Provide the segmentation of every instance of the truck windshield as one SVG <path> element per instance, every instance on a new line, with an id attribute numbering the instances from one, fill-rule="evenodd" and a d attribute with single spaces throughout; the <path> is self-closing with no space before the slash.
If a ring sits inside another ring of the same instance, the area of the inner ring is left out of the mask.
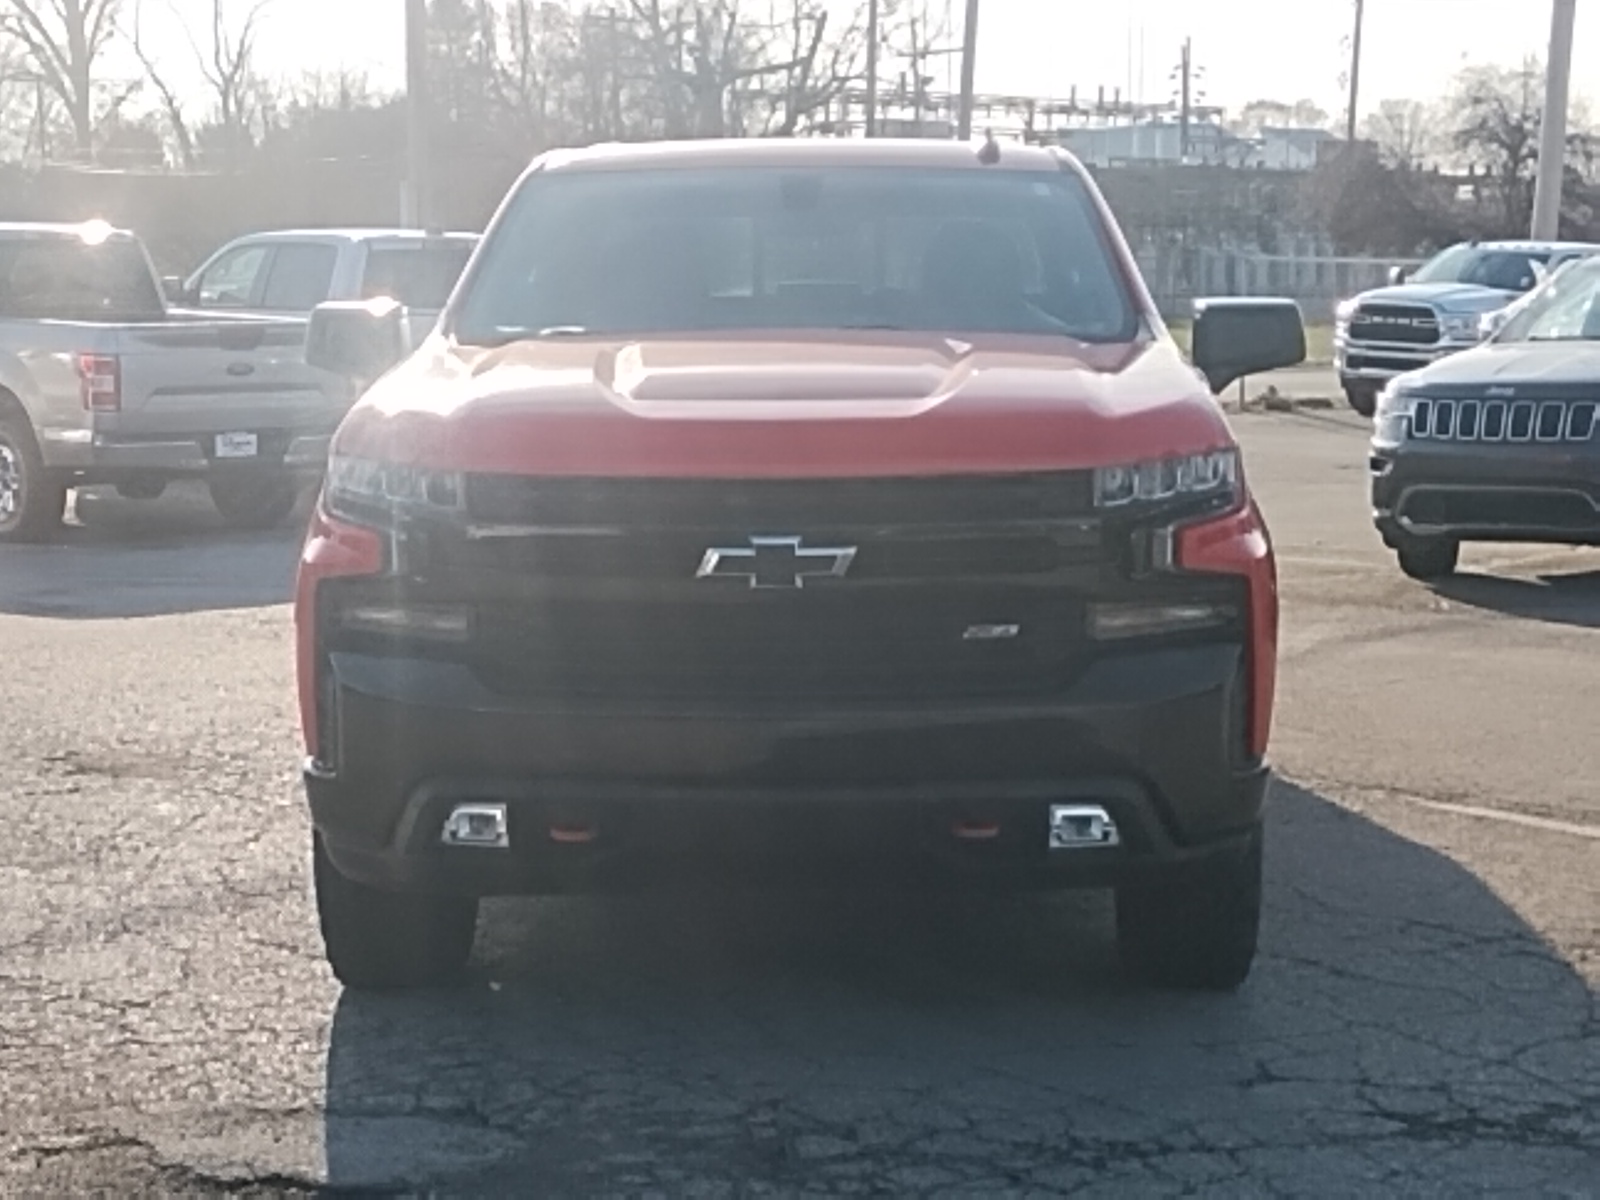
<path id="1" fill-rule="evenodd" d="M 1534 264 L 1546 264 L 1551 256 L 1547 253 L 1500 249 L 1490 249 L 1468 245 L 1458 245 L 1443 251 L 1421 267 L 1411 279 L 1416 283 L 1465 283 L 1509 292 L 1525 292 L 1531 289 L 1539 279 Z"/>
<path id="2" fill-rule="evenodd" d="M 1600 260 L 1591 259 L 1577 264 L 1559 274 L 1544 288 L 1519 305 L 1519 309 L 1506 322 L 1494 340 L 1502 342 L 1600 340 Z"/>
<path id="3" fill-rule="evenodd" d="M 363 299 L 390 298 L 414 309 L 438 311 L 443 308 L 472 251 L 474 243 L 466 238 L 454 238 L 422 243 L 376 243 L 369 249 L 363 280 Z"/>
<path id="4" fill-rule="evenodd" d="M 512 202 L 457 302 L 453 331 L 463 343 L 494 343 L 539 336 L 782 330 L 890 329 L 954 333 L 1056 334 L 1088 341 L 1130 341 L 1136 334 L 1138 315 L 1087 190 L 1074 175 L 1003 170 L 843 168 L 780 168 L 605 170 L 533 175 Z"/>
<path id="5" fill-rule="evenodd" d="M 71 235 L 0 238 L 0 316 L 16 319 L 42 319 L 93 322 L 127 322 L 160 321 L 165 318 L 164 300 L 145 254 L 136 242 L 122 237 L 96 243 Z"/>

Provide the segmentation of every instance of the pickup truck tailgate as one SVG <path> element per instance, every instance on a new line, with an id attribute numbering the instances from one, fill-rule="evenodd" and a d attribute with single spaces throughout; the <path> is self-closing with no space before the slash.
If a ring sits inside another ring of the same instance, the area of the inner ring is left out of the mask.
<path id="1" fill-rule="evenodd" d="M 346 384 L 303 362 L 305 326 L 302 322 L 212 318 L 124 328 L 117 342 L 118 402 L 95 411 L 95 432 L 124 440 L 197 438 L 208 457 L 215 452 L 217 434 L 254 434 L 262 458 L 280 454 L 292 437 L 329 433 L 337 424 L 353 399 Z"/>

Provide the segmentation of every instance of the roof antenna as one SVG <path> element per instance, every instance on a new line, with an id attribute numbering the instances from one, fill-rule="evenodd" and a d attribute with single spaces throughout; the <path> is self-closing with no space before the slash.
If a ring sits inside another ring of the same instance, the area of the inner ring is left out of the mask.
<path id="1" fill-rule="evenodd" d="M 992 129 L 985 129 L 985 142 L 978 153 L 978 161 L 984 165 L 993 165 L 999 163 L 1001 156 L 1000 147 L 994 137 Z"/>

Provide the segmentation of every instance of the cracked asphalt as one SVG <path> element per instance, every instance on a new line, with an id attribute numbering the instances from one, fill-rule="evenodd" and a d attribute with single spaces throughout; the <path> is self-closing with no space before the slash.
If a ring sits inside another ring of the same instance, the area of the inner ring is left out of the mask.
<path id="1" fill-rule="evenodd" d="M 1365 523 L 1363 426 L 1345 413 L 1238 417 L 1237 424 L 1283 560 L 1285 627 L 1263 955 L 1249 984 L 1234 997 L 1173 996 L 1129 989 L 1116 972 L 1106 900 L 1096 895 L 943 904 L 867 895 L 498 902 L 488 907 L 470 982 L 462 991 L 379 998 L 341 994 L 322 962 L 308 890 L 308 831 L 297 790 L 288 610 L 291 541 L 222 534 L 200 504 L 179 495 L 146 506 L 91 496 L 63 546 L 0 550 L 0 1193 L 154 1195 L 373 1193 L 612 1195 L 1600 1196 L 1600 571 L 1600 554 L 1530 547 L 1469 550 L 1463 577 L 1432 590 L 1399 577 Z"/>

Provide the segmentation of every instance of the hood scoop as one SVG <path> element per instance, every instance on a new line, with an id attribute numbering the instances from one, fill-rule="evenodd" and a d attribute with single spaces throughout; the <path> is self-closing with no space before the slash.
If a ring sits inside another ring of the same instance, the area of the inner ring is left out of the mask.
<path id="1" fill-rule="evenodd" d="M 959 368 L 968 347 L 942 342 L 928 352 L 908 357 L 904 351 L 884 355 L 865 347 L 841 361 L 835 344 L 827 362 L 817 362 L 804 345 L 783 346 L 779 354 L 771 344 L 745 347 L 724 343 L 715 357 L 669 346 L 629 344 L 600 355 L 595 365 L 596 380 L 626 406 L 740 404 L 826 404 L 874 402 L 926 402 L 950 391 L 964 373 Z"/>

